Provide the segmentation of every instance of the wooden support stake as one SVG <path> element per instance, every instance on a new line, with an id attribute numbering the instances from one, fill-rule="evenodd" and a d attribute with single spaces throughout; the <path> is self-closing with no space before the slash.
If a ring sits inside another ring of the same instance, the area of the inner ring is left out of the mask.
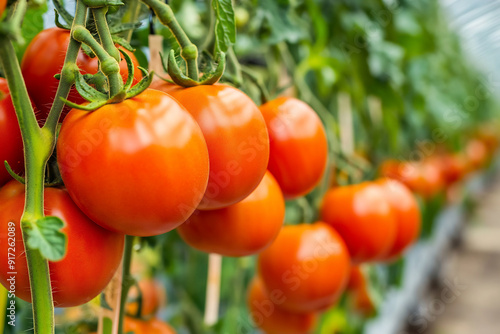
<path id="1" fill-rule="evenodd" d="M 211 253 L 209 254 L 208 267 L 207 283 L 206 296 L 205 308 L 204 321 L 207 326 L 211 326 L 215 324 L 218 320 L 219 313 L 220 295 L 221 276 L 222 262 L 222 256 L 220 255 Z"/>

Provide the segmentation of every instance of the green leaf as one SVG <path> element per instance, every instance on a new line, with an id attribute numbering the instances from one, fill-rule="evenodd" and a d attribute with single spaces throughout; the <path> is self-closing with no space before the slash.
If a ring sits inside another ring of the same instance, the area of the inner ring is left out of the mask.
<path id="1" fill-rule="evenodd" d="M 21 59 L 23 54 L 29 43 L 39 32 L 43 30 L 44 24 L 43 15 L 48 8 L 46 3 L 41 6 L 37 7 L 30 7 L 28 8 L 24 17 L 21 29 L 21 33 L 24 40 L 23 44 L 18 43 L 14 43 L 14 45 L 18 59 Z"/>
<path id="2" fill-rule="evenodd" d="M 37 221 L 28 232 L 28 239 L 27 244 L 30 249 L 38 249 L 44 257 L 51 261 L 59 261 L 64 257 L 66 252 L 67 238 L 65 234 L 61 230 L 65 225 L 63 221 L 60 218 L 52 216 L 47 216 Z"/>
<path id="3" fill-rule="evenodd" d="M 236 29 L 234 11 L 231 0 L 213 0 L 212 4 L 216 18 L 215 30 L 216 52 L 214 53 L 225 52 L 236 42 Z"/>

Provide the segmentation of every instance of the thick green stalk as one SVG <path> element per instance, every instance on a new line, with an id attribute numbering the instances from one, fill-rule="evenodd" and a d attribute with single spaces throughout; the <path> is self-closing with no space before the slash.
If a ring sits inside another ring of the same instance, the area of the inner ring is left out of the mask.
<path id="1" fill-rule="evenodd" d="M 44 172 L 46 163 L 50 155 L 54 138 L 41 130 L 38 126 L 22 76 L 19 64 L 17 60 L 14 48 L 10 40 L 0 37 L 0 57 L 8 83 L 9 88 L 20 126 L 25 149 L 26 177 L 26 198 L 24 211 L 21 220 L 23 239 L 27 240 L 27 230 L 44 216 L 43 207 Z M 25 248 L 29 274 L 33 307 L 33 316 L 35 333 L 49 334 L 54 332 L 54 318 L 50 279 L 47 260 L 43 258 L 39 251 L 29 249 L 25 244 Z"/>
<path id="2" fill-rule="evenodd" d="M 122 274 L 122 285 L 120 297 L 119 311 L 119 315 L 118 334 L 123 334 L 123 324 L 125 312 L 125 306 L 128 294 L 130 288 L 133 284 L 133 278 L 130 273 L 130 268 L 132 256 L 133 246 L 134 241 L 135 237 L 127 235 L 125 238 L 125 243 L 123 259 Z"/>
<path id="3" fill-rule="evenodd" d="M 55 133 L 58 121 L 61 113 L 64 107 L 64 103 L 61 98 L 67 98 L 75 79 L 74 74 L 71 68 L 76 62 L 81 43 L 72 38 L 71 37 L 68 47 L 63 68 L 61 72 L 61 76 L 56 95 L 46 122 L 44 126 L 50 133 Z M 83 1 L 77 1 L 77 3 L 73 26 L 85 24 L 87 17 L 87 8 Z"/>
<path id="4" fill-rule="evenodd" d="M 119 62 L 112 56 L 108 52 L 101 44 L 99 44 L 89 31 L 82 24 L 73 28 L 72 33 L 72 37 L 78 41 L 85 44 L 91 48 L 99 60 L 102 73 L 107 77 L 110 84 L 110 97 L 113 97 L 122 91 L 123 83 L 120 73 Z M 103 32 L 102 35 L 106 35 Z M 113 44 L 113 48 L 116 49 Z"/>
<path id="5" fill-rule="evenodd" d="M 122 22 L 136 22 L 138 18 L 141 8 L 141 4 L 140 0 L 128 0 L 127 3 L 128 8 L 127 12 L 123 18 Z M 125 33 L 123 37 L 129 42 L 131 41 L 133 32 L 133 29 L 131 29 Z"/>
<path id="6" fill-rule="evenodd" d="M 103 47 L 106 52 L 111 56 L 120 64 L 120 53 L 116 47 L 112 39 L 107 22 L 106 15 L 108 8 L 106 7 L 102 7 L 100 8 L 93 8 L 92 10 L 96 25 L 97 30 Z M 123 81 L 120 75 L 110 75 L 108 77 L 110 85 L 110 95 L 114 96 L 121 92 L 123 87 Z"/>
<path id="7" fill-rule="evenodd" d="M 141 0 L 153 10 L 162 23 L 169 28 L 179 44 L 181 48 L 181 56 L 186 62 L 188 75 L 191 79 L 199 81 L 198 63 L 197 64 L 198 52 L 197 47 L 192 43 L 176 19 L 174 14 L 170 6 L 159 0 Z"/>

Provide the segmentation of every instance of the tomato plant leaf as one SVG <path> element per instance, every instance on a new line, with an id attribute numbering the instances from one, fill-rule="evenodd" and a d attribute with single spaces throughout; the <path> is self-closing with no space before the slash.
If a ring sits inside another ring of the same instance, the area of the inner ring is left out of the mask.
<path id="1" fill-rule="evenodd" d="M 14 42 L 14 45 L 18 59 L 21 59 L 23 54 L 29 43 L 39 32 L 43 30 L 44 25 L 44 21 L 43 14 L 47 11 L 48 7 L 46 3 L 38 7 L 30 7 L 28 8 L 24 17 L 21 29 L 21 33 L 25 43 Z"/>
<path id="2" fill-rule="evenodd" d="M 65 224 L 60 218 L 52 216 L 48 216 L 38 220 L 36 225 L 33 225 L 31 229 L 28 232 L 28 239 L 27 244 L 30 249 L 38 249 L 44 257 L 51 261 L 56 261 L 60 260 L 65 256 L 67 243 L 67 237 L 61 230 Z"/>
<path id="3" fill-rule="evenodd" d="M 218 54 L 220 52 L 226 52 L 236 41 L 236 30 L 234 10 L 232 4 L 232 0 L 213 0 L 212 5 L 216 16 L 215 33 L 215 44 L 216 50 L 215 54 Z"/>

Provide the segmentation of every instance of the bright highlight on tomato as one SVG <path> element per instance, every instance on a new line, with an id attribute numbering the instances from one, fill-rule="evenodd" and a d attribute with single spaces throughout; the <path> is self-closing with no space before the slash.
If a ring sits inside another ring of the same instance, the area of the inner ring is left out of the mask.
<path id="1" fill-rule="evenodd" d="M 292 198 L 304 195 L 312 190 L 320 181 L 325 170 L 328 156 L 327 138 L 324 127 L 316 113 L 305 103 L 297 99 L 288 97 L 281 97 L 262 105 L 260 109 L 265 119 L 268 128 L 270 140 L 270 155 L 268 168 L 276 178 L 286 198 Z"/>
<path id="2" fill-rule="evenodd" d="M 4 165 L 4 161 L 7 161 L 13 170 L 18 173 L 23 173 L 24 169 L 23 146 L 21 134 L 13 104 L 10 95 L 6 79 L 0 78 L 0 186 L 12 179 Z"/>
<path id="3" fill-rule="evenodd" d="M 45 120 L 49 112 L 54 99 L 59 82 L 54 76 L 61 72 L 64 63 L 66 51 L 68 47 L 70 39 L 70 31 L 55 27 L 41 31 L 30 43 L 25 52 L 21 63 L 21 67 L 26 86 L 29 93 L 35 104 L 40 111 L 39 119 Z M 92 58 L 80 50 L 77 60 L 77 65 L 83 74 L 94 74 L 98 72 L 98 61 L 97 57 Z M 134 65 L 134 77 L 136 83 L 142 78 L 141 72 L 138 68 L 139 64 L 132 52 L 125 51 L 131 58 Z M 80 104 L 85 101 L 73 87 L 69 95 L 68 100 Z M 125 82 L 128 75 L 127 65 L 125 60 L 120 61 L 120 72 Z M 65 107 L 62 115 L 60 121 L 62 121 L 71 108 Z"/>
<path id="4" fill-rule="evenodd" d="M 284 310 L 279 307 L 285 298 L 282 293 L 275 293 L 271 295 L 267 293 L 260 277 L 255 277 L 250 284 L 249 288 L 247 301 L 251 319 L 254 324 L 267 334 L 309 334 L 313 333 L 317 322 L 317 315 L 314 313 L 294 313 Z"/>
<path id="5" fill-rule="evenodd" d="M 44 192 L 45 204 L 45 214 L 60 217 L 66 224 L 62 231 L 67 235 L 67 255 L 59 262 L 49 262 L 49 267 L 53 293 L 54 305 L 58 307 L 67 307 L 81 305 L 96 297 L 107 285 L 113 276 L 121 261 L 124 244 L 124 236 L 104 229 L 94 223 L 79 210 L 65 190 L 53 188 L 46 188 Z M 20 223 L 20 219 L 23 212 L 25 191 L 24 186 L 16 181 L 11 181 L 0 190 L 0 255 L 4 259 L 8 258 L 9 239 L 8 231 L 13 232 L 15 239 L 15 264 L 16 268 L 15 284 L 16 296 L 29 302 L 31 298 L 28 272 Z M 9 288 L 8 273 L 12 271 L 8 267 L 8 261 L 0 261 L 0 283 Z M 10 229 L 9 222 L 15 222 L 15 232 Z"/>
<path id="6" fill-rule="evenodd" d="M 206 140 L 210 159 L 210 174 L 207 189 L 199 208 L 203 210 L 221 208 L 237 203 L 249 195 L 259 184 L 267 169 L 269 154 L 269 139 L 265 122 L 258 108 L 250 98 L 238 89 L 225 85 L 218 85 L 208 86 L 204 85 L 185 89 L 173 90 L 169 89 L 168 92 L 188 110 L 198 123 Z"/>
<path id="7" fill-rule="evenodd" d="M 271 173 L 267 172 L 259 185 L 248 197 L 237 203 L 225 208 L 206 211 L 197 210 L 188 220 L 177 229 L 180 235 L 190 246 L 209 253 L 216 253 L 227 256 L 244 256 L 258 253 L 270 245 L 278 234 L 283 224 L 285 213 L 285 202 L 279 186 Z"/>
<path id="8" fill-rule="evenodd" d="M 396 216 L 381 186 L 371 182 L 367 182 L 360 184 L 335 188 L 328 191 L 324 197 L 320 215 L 322 220 L 331 226 L 341 235 L 349 250 L 353 263 L 359 263 L 384 259 L 390 252 L 396 238 L 397 228 Z"/>
<path id="9" fill-rule="evenodd" d="M 90 113 L 75 109 L 71 111 L 63 122 L 57 146 L 57 157 L 62 177 L 71 196 L 82 211 L 98 224 L 110 230 L 137 236 L 148 236 L 161 234 L 170 231 L 184 222 L 194 211 L 205 193 L 208 177 L 209 165 L 207 148 L 201 130 L 189 113 L 170 96 L 157 90 L 147 90 L 137 96 L 117 104 L 110 104 Z"/>
<path id="10" fill-rule="evenodd" d="M 338 233 L 325 223 L 319 222 L 311 225 L 305 224 L 284 227 L 273 244 L 259 255 L 258 262 L 258 270 L 268 293 L 271 295 L 277 291 L 282 292 L 283 302 L 280 307 L 291 312 L 314 312 L 323 310 L 335 304 L 345 287 L 349 278 L 350 260 L 346 245 Z"/>

